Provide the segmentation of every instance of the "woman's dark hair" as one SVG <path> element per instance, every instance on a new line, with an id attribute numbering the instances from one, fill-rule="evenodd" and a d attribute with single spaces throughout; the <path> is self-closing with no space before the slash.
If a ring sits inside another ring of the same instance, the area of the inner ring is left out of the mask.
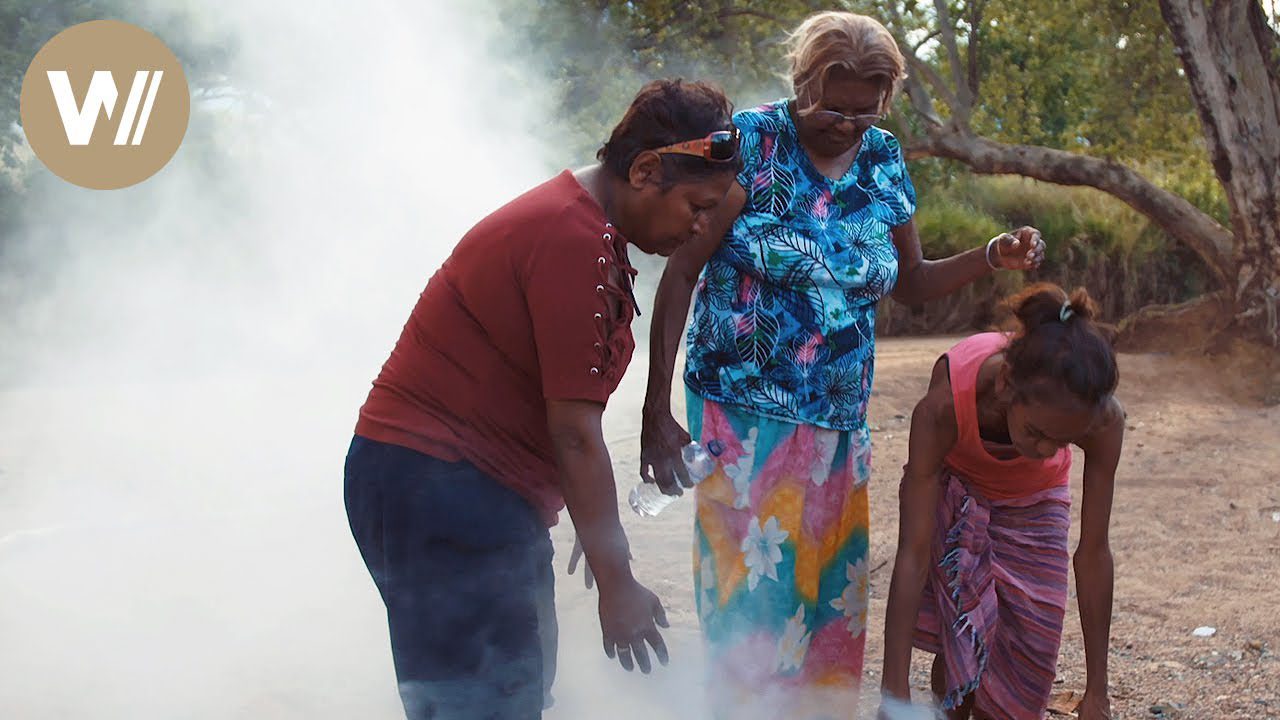
<path id="1" fill-rule="evenodd" d="M 672 79 L 651 81 L 643 86 L 605 144 L 597 151 L 597 158 L 611 175 L 624 179 L 628 177 L 632 163 L 641 152 L 688 140 L 700 139 L 715 131 L 731 129 L 733 108 L 723 92 L 713 84 Z M 738 173 L 743 165 L 740 156 L 729 162 L 714 162 L 690 155 L 663 154 L 663 189 L 680 182 L 696 180 L 726 172 Z"/>
<path id="2" fill-rule="evenodd" d="M 1062 398 L 1064 393 L 1088 407 L 1093 407 L 1113 393 L 1118 383 L 1118 372 L 1114 351 L 1110 342 L 1093 321 L 1097 312 L 1097 306 L 1084 288 L 1078 288 L 1069 295 L 1061 288 L 1051 283 L 1041 283 L 1029 287 L 1005 301 L 1021 327 L 1005 351 L 1014 390 L 1020 400 L 1045 400 Z"/>

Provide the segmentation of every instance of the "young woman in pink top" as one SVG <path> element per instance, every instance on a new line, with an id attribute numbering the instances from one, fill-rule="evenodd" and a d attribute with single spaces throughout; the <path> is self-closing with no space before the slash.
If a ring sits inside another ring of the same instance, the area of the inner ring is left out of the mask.
<path id="1" fill-rule="evenodd" d="M 912 645 L 935 655 L 931 685 L 949 718 L 1038 719 L 1044 716 L 1054 680 L 1068 593 L 1069 478 L 1073 444 L 1084 451 L 1082 525 L 1074 562 L 1086 655 L 1087 680 L 1081 720 L 1109 719 L 1107 664 L 1114 567 L 1107 539 L 1114 478 L 1122 448 L 1125 414 L 1114 394 L 1118 379 L 1114 350 L 1091 320 L 1097 309 L 1084 288 L 1068 295 L 1059 287 L 1042 283 L 1008 301 L 1021 327 L 1017 334 L 982 333 L 960 342 L 935 363 L 929 390 L 913 412 L 908 460 L 900 490 L 900 536 L 887 609 L 883 692 L 887 698 L 909 699 L 908 675 Z"/>

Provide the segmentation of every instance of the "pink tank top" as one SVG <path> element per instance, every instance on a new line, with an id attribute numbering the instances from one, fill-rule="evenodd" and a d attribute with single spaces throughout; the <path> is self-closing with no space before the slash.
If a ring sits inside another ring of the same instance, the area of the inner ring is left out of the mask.
<path id="1" fill-rule="evenodd" d="M 947 352 L 949 374 L 957 424 L 957 442 L 945 458 L 945 466 L 973 486 L 986 497 L 993 500 L 1009 500 L 1034 494 L 1050 488 L 1068 484 L 1072 453 L 1070 447 L 1064 447 L 1047 459 L 1037 460 L 1020 456 L 1003 459 L 993 456 L 980 435 L 976 403 L 976 386 L 979 370 L 985 360 L 1004 349 L 1009 339 L 1005 333 L 992 332 L 974 335 L 960 342 Z"/>

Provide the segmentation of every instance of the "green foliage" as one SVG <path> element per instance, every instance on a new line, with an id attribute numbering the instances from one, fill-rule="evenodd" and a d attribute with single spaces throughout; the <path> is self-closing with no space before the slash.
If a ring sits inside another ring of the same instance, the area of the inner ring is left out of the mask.
<path id="1" fill-rule="evenodd" d="M 907 308 L 888 301 L 881 309 L 877 327 L 882 334 L 966 332 L 986 327 L 997 319 L 996 301 L 1030 282 L 1045 280 L 1067 287 L 1086 286 L 1101 305 L 1103 320 L 1116 321 L 1147 305 L 1182 302 L 1205 292 L 1211 286 L 1209 273 L 1193 254 L 1173 244 L 1143 216 L 1109 195 L 1087 188 L 1066 188 L 1015 177 L 969 177 L 923 192 L 915 219 L 927 257 L 943 257 L 978 247 L 995 234 L 1025 224 L 1033 224 L 1043 232 L 1048 245 L 1046 262 L 1036 274 L 998 273 L 947 298 L 916 308 Z"/>
<path id="2" fill-rule="evenodd" d="M 949 8 L 958 30 L 958 49 L 973 71 L 961 81 L 976 84 L 978 100 L 970 121 L 975 132 L 1003 142 L 1038 145 L 1109 158 L 1133 165 L 1177 168 L 1177 173 L 1159 172 L 1155 181 L 1170 190 L 1188 189 L 1191 201 L 1217 217 L 1220 194 L 1203 146 L 1200 127 L 1170 34 L 1155 2 L 1139 0 L 954 0 Z M 813 11 L 833 8 L 833 4 L 801 0 L 718 0 L 696 4 L 666 0 L 500 0 L 504 25 L 512 31 L 519 52 L 553 80 L 559 111 L 552 134 L 567 138 L 564 165 L 591 157 L 642 81 L 671 74 L 710 79 L 722 85 L 739 106 L 748 106 L 789 93 L 782 48 L 787 32 Z M 952 69 L 937 40 L 938 18 L 929 0 L 845 0 L 835 5 L 883 19 L 904 42 L 923 42 L 918 53 L 954 89 Z M 904 98 L 889 123 L 919 128 L 919 121 Z M 929 167 L 947 182 L 968 173 L 944 164 Z M 945 118 L 950 110 L 940 102 L 937 111 Z"/>
<path id="3" fill-rule="evenodd" d="M 1144 0 L 1101 2 L 1094 0 L 1058 0 L 1054 2 L 995 0 L 987 5 L 979 38 L 982 105 L 973 120 L 976 131 L 1004 141 L 1038 145 L 1115 158 L 1205 163 L 1200 128 L 1169 30 L 1162 20 L 1156 3 Z"/>
<path id="4" fill-rule="evenodd" d="M 958 193 L 938 193 L 922 196 L 915 220 L 926 257 L 943 257 L 968 249 L 1008 229 L 1008 225 L 993 215 L 976 207 Z"/>
<path id="5" fill-rule="evenodd" d="M 553 83 L 560 116 L 553 119 L 558 138 L 568 136 L 563 164 L 571 164 L 592 156 L 641 85 L 651 78 L 679 76 L 713 81 L 722 86 L 739 107 L 785 96 L 790 83 L 780 75 L 783 54 L 782 41 L 788 28 L 822 4 L 811 1 L 745 2 L 717 0 L 705 3 L 671 2 L 667 0 L 498 0 L 503 25 L 510 31 L 516 47 L 502 49 L 526 59 Z"/>
<path id="6" fill-rule="evenodd" d="M 1112 159 L 1141 168 L 1156 184 L 1178 193 L 1225 223 L 1227 205 L 1204 152 L 1200 128 L 1170 35 L 1154 2 L 1135 0 L 953 0 L 949 7 L 965 72 L 954 74 L 941 44 L 937 13 L 932 0 L 846 0 L 834 6 L 881 17 L 902 41 L 919 45 L 918 56 L 950 87 L 973 85 L 977 99 L 969 122 L 976 133 L 1007 143 L 1039 145 Z M 800 1 L 720 0 L 695 5 L 669 0 L 503 0 L 511 26 L 524 44 L 520 51 L 556 81 L 560 114 L 554 120 L 573 152 L 563 164 L 585 161 L 603 139 L 643 79 L 677 74 L 711 79 L 723 85 L 740 107 L 788 94 L 782 43 L 787 33 L 812 11 L 831 8 L 833 4 Z M 1027 223 L 1041 228 L 1052 245 L 1042 278 L 1108 290 L 1108 314 L 1131 312 L 1146 303 L 1183 300 L 1207 286 L 1206 274 L 1198 261 L 1129 207 L 1095 190 L 1044 185 L 1015 178 L 980 178 L 955 161 L 928 159 L 912 162 L 912 173 L 922 200 L 916 219 L 927 255 L 938 257 L 969 249 L 1000 231 Z M 965 329 L 973 318 L 940 306 L 907 323 L 918 330 Z M 903 97 L 888 123 L 889 129 L 922 131 L 921 119 Z M 981 286 L 951 305 L 989 306 L 990 286 Z M 1004 274 L 997 290 L 1013 290 L 1020 276 Z M 940 117 L 952 112 L 932 85 Z"/>
<path id="7" fill-rule="evenodd" d="M 1042 145 L 1119 160 L 1139 167 L 1156 183 L 1183 196 L 1225 224 L 1229 215 L 1224 195 L 1208 164 L 1187 85 L 1155 2 L 1147 0 L 953 0 L 948 8 L 958 27 L 958 48 L 973 72 L 961 81 L 975 83 L 979 100 L 970 119 L 974 131 L 1004 142 Z M 786 33 L 813 11 L 841 7 L 882 17 L 905 42 L 923 43 L 918 54 L 945 81 L 955 83 L 949 61 L 937 42 L 937 17 L 932 0 L 709 0 L 703 4 L 662 0 L 493 0 L 503 32 L 493 52 L 519 61 L 522 71 L 548 80 L 555 112 L 529 119 L 552 149 L 547 159 L 555 166 L 579 165 L 590 160 L 640 85 L 650 78 L 676 75 L 716 81 L 741 108 L 789 94 L 783 49 Z M 1131 209 L 1095 191 L 1042 185 L 1013 178 L 976 178 L 955 161 L 928 159 L 911 163 L 922 204 L 916 218 L 927 253 L 935 257 L 971 247 L 1003 229 L 1030 222 L 1052 240 L 1048 271 L 1066 282 L 1113 267 L 1150 277 L 1150 300 L 1185 297 L 1204 283 L 1199 265 Z M 210 43 L 194 39 L 217 35 L 191 25 L 196 0 L 62 0 L 0 0 L 0 129 L 17 121 L 20 81 L 35 51 L 59 30 L 87 19 L 117 17 L 159 33 L 183 60 L 193 87 L 228 66 L 237 49 L 233 41 Z M 887 123 L 892 131 L 922 127 L 904 98 Z M 0 189 L 0 233 L 13 214 L 17 196 Z M 11 145 L 0 134 L 0 165 L 14 165 L 3 149 Z M 187 154 L 194 153 L 199 131 L 193 126 Z M 945 118 L 950 110 L 940 102 L 937 111 Z"/>

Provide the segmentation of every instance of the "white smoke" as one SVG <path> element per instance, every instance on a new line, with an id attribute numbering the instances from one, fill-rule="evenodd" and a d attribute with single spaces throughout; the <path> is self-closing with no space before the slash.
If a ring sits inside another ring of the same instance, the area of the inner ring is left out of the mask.
<path id="1" fill-rule="evenodd" d="M 514 57 L 502 57 L 503 31 L 490 9 L 461 3 L 209 1 L 185 4 L 155 2 L 138 9 L 137 21 L 179 13 L 183 29 L 208 42 L 229 38 L 235 62 L 223 83 L 198 87 L 188 140 L 168 168 L 138 187 L 109 193 L 76 189 L 38 169 L 23 202 L 26 223 L 19 237 L 5 238 L 0 275 L 0 680 L 0 718 L 395 718 L 399 712 L 381 605 L 350 538 L 342 505 L 341 466 L 357 409 L 422 287 L 462 233 L 484 214 L 549 176 L 547 145 L 526 130 L 552 103 Z"/>
<path id="2" fill-rule="evenodd" d="M 0 258 L 0 718 L 91 717 L 97 720 L 399 718 L 382 605 L 350 539 L 342 503 L 342 460 L 359 405 L 423 285 L 463 232 L 482 216 L 567 165 L 590 162 L 558 154 L 551 89 L 528 71 L 492 6 L 461 1 L 370 0 L 364 3 L 152 0 L 140 4 L 136 22 L 152 17 L 209 44 L 225 40 L 232 63 L 225 79 L 193 85 L 195 108 L 187 141 L 168 168 L 136 188 L 104 193 L 73 188 L 39 169 L 22 203 L 26 225 Z M 673 627 L 665 633 L 673 662 L 650 677 L 624 674 L 601 653 L 594 594 L 560 572 L 561 654 L 556 706 L 549 717 L 704 718 L 700 645 L 687 563 L 691 509 L 687 501 L 652 522 L 623 515 L 637 556 L 637 575 L 667 602 Z M 643 345 L 605 420 L 622 494 L 633 484 L 646 350 Z M 564 525 L 554 531 L 562 568 L 571 534 Z M 659 264 L 649 262 L 643 286 L 652 289 Z M 648 312 L 634 328 L 644 338 Z"/>

